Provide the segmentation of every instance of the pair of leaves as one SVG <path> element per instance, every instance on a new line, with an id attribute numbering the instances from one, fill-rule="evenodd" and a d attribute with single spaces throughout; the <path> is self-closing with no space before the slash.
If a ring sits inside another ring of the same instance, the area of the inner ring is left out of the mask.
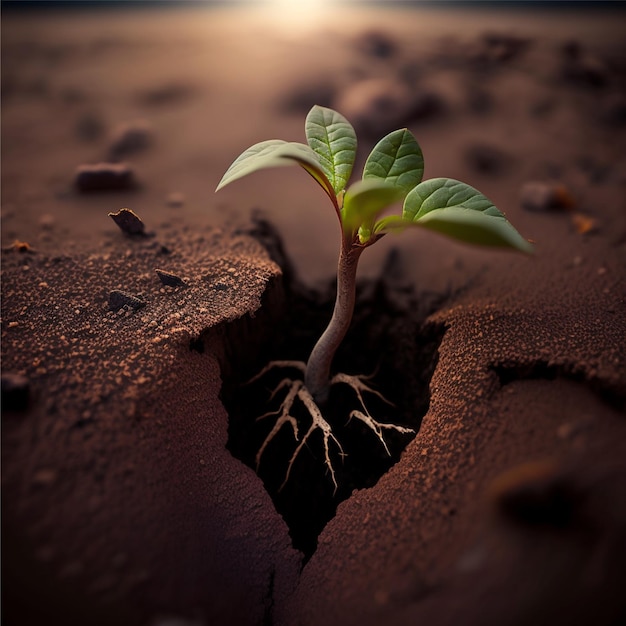
<path id="1" fill-rule="evenodd" d="M 347 120 L 337 112 L 323 107 L 316 106 L 311 109 L 306 119 L 305 126 L 308 145 L 300 143 L 280 140 L 270 140 L 257 143 L 246 150 L 231 164 L 218 185 L 216 191 L 242 177 L 261 169 L 297 164 L 304 168 L 319 183 L 330 198 L 338 212 L 339 210 L 338 197 L 345 188 L 351 174 L 356 155 L 357 138 L 354 130 Z"/>
<path id="2" fill-rule="evenodd" d="M 305 128 L 308 144 L 271 140 L 255 144 L 239 156 L 228 169 L 219 184 L 217 190 L 246 175 L 264 168 L 298 164 L 314 177 L 330 198 L 340 219 L 344 232 L 352 238 L 357 233 L 361 245 L 369 245 L 388 232 L 397 232 L 415 226 L 438 232 L 464 242 L 488 246 L 511 248 L 526 252 L 532 251 L 532 247 L 507 220 L 505 216 L 480 192 L 466 184 L 452 179 L 438 178 L 422 182 L 424 165 L 422 152 L 413 135 L 405 128 L 388 134 L 376 144 L 365 163 L 362 179 L 346 189 L 355 162 L 357 141 L 353 127 L 340 113 L 315 105 L 306 117 Z M 388 216 L 376 221 L 386 207 L 405 199 L 401 215 Z"/>

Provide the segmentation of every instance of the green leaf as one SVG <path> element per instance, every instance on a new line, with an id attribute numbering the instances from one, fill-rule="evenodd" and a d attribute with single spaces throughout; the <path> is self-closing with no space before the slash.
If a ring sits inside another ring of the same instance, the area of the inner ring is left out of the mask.
<path id="1" fill-rule="evenodd" d="M 363 179 L 374 179 L 383 180 L 402 189 L 405 195 L 423 179 L 424 162 L 421 149 L 412 133 L 406 129 L 401 129 L 388 134 L 376 144 L 366 161 L 363 173 Z"/>
<path id="2" fill-rule="evenodd" d="M 346 186 L 350 177 L 356 156 L 357 138 L 354 130 L 350 123 L 339 113 L 331 109 L 315 105 L 308 114 L 305 123 L 305 129 L 307 140 L 309 145 L 319 157 L 320 164 L 326 177 L 330 182 L 335 194 L 339 194 Z"/>
<path id="3" fill-rule="evenodd" d="M 375 232 L 379 233 L 403 230 L 409 226 L 417 226 L 438 232 L 464 242 L 485 246 L 512 248 L 528 253 L 532 252 L 533 246 L 525 240 L 488 198 L 472 187 L 459 181 L 445 178 L 427 180 L 416 186 L 405 198 L 402 217 L 386 218 L 375 225 Z"/>
<path id="4" fill-rule="evenodd" d="M 304 144 L 279 140 L 267 140 L 256 144 L 247 149 L 232 163 L 223 176 L 216 189 L 218 191 L 227 185 L 247 175 L 262 169 L 298 164 L 314 177 L 336 204 L 336 198 L 332 187 L 322 169 L 316 154 L 310 147 Z"/>
<path id="5" fill-rule="evenodd" d="M 348 232 L 353 231 L 362 227 L 362 239 L 361 243 L 365 243 L 363 237 L 367 238 L 371 232 L 375 218 L 387 207 L 395 202 L 401 201 L 404 195 L 402 190 L 385 181 L 371 179 L 359 181 L 350 186 L 346 192 L 341 216 L 344 230 Z"/>

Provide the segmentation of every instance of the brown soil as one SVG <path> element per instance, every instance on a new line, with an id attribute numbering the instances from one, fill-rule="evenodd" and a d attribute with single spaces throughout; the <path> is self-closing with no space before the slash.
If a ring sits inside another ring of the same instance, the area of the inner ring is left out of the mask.
<path id="1" fill-rule="evenodd" d="M 2 484 L 3 622 L 10 626 L 38 624 L 203 625 L 478 624 L 618 624 L 626 620 L 623 586 L 626 579 L 626 279 L 624 13 L 346 9 L 290 25 L 267 10 L 193 9 L 2 14 Z M 350 449 L 335 498 L 314 439 L 284 492 L 276 492 L 295 442 L 287 432 L 276 442 L 259 476 L 249 466 L 270 425 L 258 422 L 271 381 L 252 389 L 240 385 L 269 358 L 303 358 L 329 313 L 336 242 L 335 216 L 303 173 L 282 168 L 211 194 L 228 163 L 252 142 L 274 137 L 303 141 L 302 118 L 314 102 L 339 107 L 359 125 L 361 161 L 380 132 L 408 124 L 425 151 L 426 177 L 456 177 L 482 189 L 537 246 L 534 257 L 471 249 L 422 232 L 386 238 L 362 257 L 359 312 L 335 366 L 351 373 L 377 372 L 373 382 L 397 404 L 387 417 L 420 430 L 414 438 L 394 438 L 390 460 L 367 431 L 344 424 L 348 395 L 333 399 L 335 427 Z M 145 233 L 124 234 L 107 214 L 128 206 L 145 221 Z M 271 231 L 249 217 L 259 207 L 281 235 L 286 256 Z"/>

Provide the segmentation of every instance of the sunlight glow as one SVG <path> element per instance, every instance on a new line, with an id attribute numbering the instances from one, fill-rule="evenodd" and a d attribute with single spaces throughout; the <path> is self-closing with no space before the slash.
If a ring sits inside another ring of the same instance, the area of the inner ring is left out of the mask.
<path id="1" fill-rule="evenodd" d="M 268 0 L 264 3 L 276 16 L 277 20 L 285 24 L 300 25 L 304 25 L 310 20 L 314 21 L 327 9 L 329 4 L 332 4 L 332 0 Z"/>

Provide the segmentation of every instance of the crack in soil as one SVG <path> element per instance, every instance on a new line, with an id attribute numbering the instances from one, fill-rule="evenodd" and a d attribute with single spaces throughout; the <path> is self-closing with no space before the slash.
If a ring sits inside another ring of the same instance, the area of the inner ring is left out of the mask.
<path id="1" fill-rule="evenodd" d="M 423 295 L 419 303 L 412 286 L 403 278 L 400 255 L 392 250 L 379 279 L 360 282 L 357 289 L 357 306 L 350 330 L 336 356 L 333 365 L 334 372 L 374 375 L 368 383 L 392 402 L 393 406 L 368 393 L 368 407 L 375 419 L 412 429 L 416 433 L 384 432 L 389 453 L 368 426 L 348 416 L 360 406 L 353 390 L 344 384 L 334 386 L 323 414 L 343 448 L 345 458 L 333 451 L 333 464 L 336 469 L 337 491 L 326 470 L 321 433 L 315 433 L 294 462 L 289 479 L 281 490 L 289 462 L 298 443 L 291 428 L 282 428 L 267 446 L 258 472 L 279 513 L 287 523 L 294 547 L 303 552 L 306 563 L 315 551 L 319 534 L 336 513 L 338 504 L 349 497 L 353 491 L 373 486 L 399 459 L 406 445 L 414 438 L 429 407 L 430 399 L 429 384 L 438 359 L 438 349 L 445 331 L 442 325 L 425 323 L 426 318 L 449 296 L 435 294 Z M 295 281 L 284 280 L 284 300 L 265 303 L 253 320 L 238 321 L 225 331 L 231 344 L 221 356 L 223 382 L 221 398 L 229 414 L 229 437 L 227 447 L 234 456 L 256 471 L 256 455 L 274 424 L 270 419 L 256 419 L 280 405 L 282 394 L 270 401 L 271 392 L 285 376 L 285 371 L 271 372 L 252 383 L 245 384 L 271 360 L 305 360 L 331 316 L 335 292 L 334 283 L 321 292 L 312 291 Z M 301 432 L 306 432 L 311 420 L 305 409 L 294 406 L 292 413 L 299 423 Z M 234 326 L 244 328 L 243 338 Z M 291 277 L 288 266 L 284 276 Z"/>

